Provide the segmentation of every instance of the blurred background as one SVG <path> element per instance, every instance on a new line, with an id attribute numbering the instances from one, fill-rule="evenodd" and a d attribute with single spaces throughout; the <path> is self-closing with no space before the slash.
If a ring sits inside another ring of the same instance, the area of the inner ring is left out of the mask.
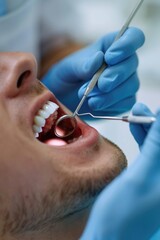
<path id="1" fill-rule="evenodd" d="M 36 57 L 39 64 L 39 76 L 41 77 L 51 65 L 68 54 L 96 40 L 105 34 L 112 31 L 119 30 L 135 5 L 136 1 L 126 0 L 47 0 L 1 0 L 6 2 L 6 8 L 4 7 L 3 12 L 0 17 L 0 31 L 1 35 L 0 42 L 0 51 L 21 51 L 32 52 Z M 159 61 L 160 51 L 159 45 L 160 41 L 160 31 L 158 22 L 160 21 L 160 0 L 145 0 L 141 8 L 130 25 L 139 27 L 144 31 L 146 38 L 145 45 L 138 52 L 140 61 L 139 68 L 139 75 L 141 83 L 141 87 L 137 96 L 138 100 L 145 103 L 154 111 L 159 107 L 160 91 Z M 134 160 L 138 153 L 138 148 L 129 131 L 129 127 L 127 123 L 119 122 L 110 122 L 104 120 L 100 121 L 93 121 L 88 123 L 94 126 L 105 136 L 120 146 L 126 155 L 130 163 Z"/>

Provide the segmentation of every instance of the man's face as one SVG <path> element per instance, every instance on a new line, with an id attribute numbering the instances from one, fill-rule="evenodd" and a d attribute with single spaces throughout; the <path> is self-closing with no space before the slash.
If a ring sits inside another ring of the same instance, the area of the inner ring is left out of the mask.
<path id="1" fill-rule="evenodd" d="M 126 165 L 126 159 L 122 152 L 113 144 L 106 140 L 94 129 L 78 119 L 78 125 L 76 130 L 71 137 L 62 140 L 56 138 L 53 131 L 56 118 L 64 114 L 69 112 L 63 105 L 59 103 L 55 96 L 38 81 L 36 77 L 37 73 L 37 68 L 35 60 L 32 55 L 20 53 L 0 53 L 0 133 L 0 150 L 1 154 L 0 163 L 0 224 L 4 233 L 7 231 L 16 231 L 27 230 L 45 227 L 45 224 L 55 223 L 68 215 L 81 210 L 89 206 L 100 191 L 116 176 L 117 176 Z M 47 106 L 51 104 L 48 101 L 55 103 L 60 107 L 56 110 L 53 109 L 47 116 Z M 42 124 L 43 123 L 42 131 L 37 139 L 38 125 Z M 43 122 L 35 120 L 35 116 L 43 118 Z"/>

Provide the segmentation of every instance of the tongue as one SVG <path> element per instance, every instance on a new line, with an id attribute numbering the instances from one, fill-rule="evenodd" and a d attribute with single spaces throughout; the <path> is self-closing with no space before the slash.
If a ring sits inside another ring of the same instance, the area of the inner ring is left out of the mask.
<path id="1" fill-rule="evenodd" d="M 60 146 L 67 145 L 67 144 L 64 140 L 60 139 L 48 139 L 50 140 L 46 140 L 45 143 L 52 146 Z"/>

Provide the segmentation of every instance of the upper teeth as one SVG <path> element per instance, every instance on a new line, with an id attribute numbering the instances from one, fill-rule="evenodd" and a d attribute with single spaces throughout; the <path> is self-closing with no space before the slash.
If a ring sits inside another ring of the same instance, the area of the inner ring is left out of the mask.
<path id="1" fill-rule="evenodd" d="M 44 127 L 46 122 L 46 119 L 50 117 L 50 115 L 54 113 L 59 107 L 58 105 L 53 102 L 49 101 L 47 101 L 47 104 L 46 102 L 40 110 L 39 110 L 37 114 L 34 118 L 33 130 L 35 134 L 35 137 L 38 137 L 40 132 L 42 132 L 42 127 Z"/>

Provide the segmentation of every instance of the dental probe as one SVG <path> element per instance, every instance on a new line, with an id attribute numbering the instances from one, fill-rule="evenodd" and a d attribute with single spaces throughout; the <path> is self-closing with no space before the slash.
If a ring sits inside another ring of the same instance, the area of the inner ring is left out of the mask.
<path id="1" fill-rule="evenodd" d="M 137 116 L 133 115 L 123 116 L 118 117 L 114 116 L 113 117 L 111 116 L 96 116 L 88 112 L 88 113 L 77 114 L 79 115 L 77 116 L 83 116 L 90 115 L 92 117 L 97 119 L 97 118 L 101 119 L 114 120 L 118 120 L 131 123 L 142 124 L 150 124 L 156 121 L 156 118 L 155 117 L 145 116 Z"/>
<path id="2" fill-rule="evenodd" d="M 103 71 L 107 68 L 107 64 L 105 63 L 103 63 L 103 64 L 97 72 L 95 73 L 87 87 L 81 100 L 73 114 L 73 117 L 78 113 L 82 105 L 89 94 L 93 89 L 97 82 L 99 78 Z M 120 38 L 124 33 L 127 29 L 130 23 L 136 14 L 142 4 L 144 0 L 140 0 L 137 4 L 135 8 L 133 10 L 125 23 L 122 27 L 121 29 L 115 38 L 113 43 L 112 44 Z"/>

